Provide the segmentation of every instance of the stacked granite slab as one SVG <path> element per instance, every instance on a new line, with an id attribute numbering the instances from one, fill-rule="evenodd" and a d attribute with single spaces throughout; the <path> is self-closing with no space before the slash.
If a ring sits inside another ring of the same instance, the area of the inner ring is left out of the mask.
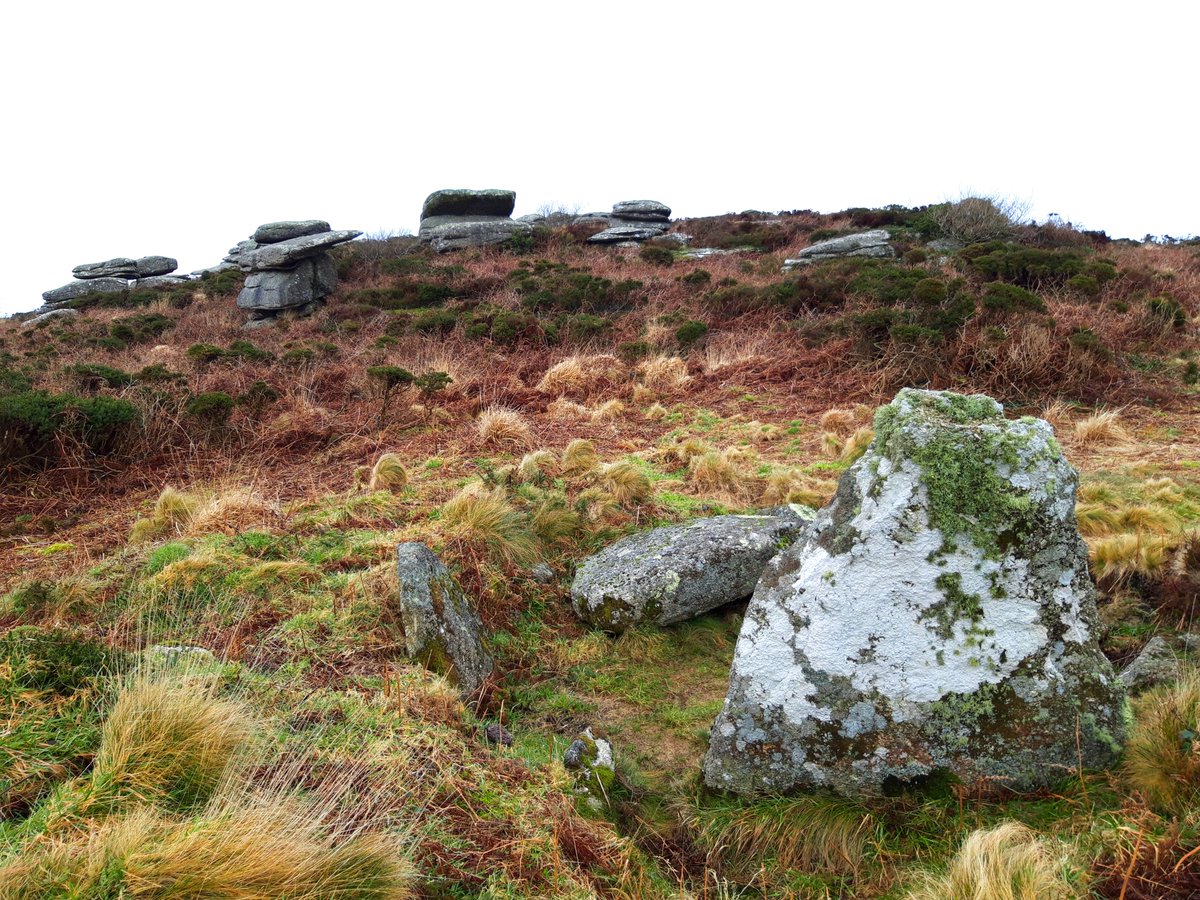
<path id="1" fill-rule="evenodd" d="M 662 235 L 669 229 L 671 208 L 657 201 L 649 200 L 632 200 L 615 203 L 610 215 L 592 214 L 579 219 L 607 221 L 607 228 L 587 238 L 589 243 L 610 244 L 645 241 Z"/>
<path id="2" fill-rule="evenodd" d="M 423 203 L 418 235 L 421 242 L 430 245 L 437 253 L 506 242 L 518 234 L 529 234 L 533 228 L 528 222 L 512 220 L 511 216 L 515 205 L 516 192 L 502 189 L 443 189 L 430 194 Z"/>
<path id="3" fill-rule="evenodd" d="M 165 286 L 188 280 L 185 276 L 169 275 L 179 266 L 175 259 L 164 256 L 148 256 L 136 259 L 121 257 L 95 263 L 86 263 L 75 266 L 72 271 L 76 280 L 57 288 L 43 292 L 42 296 L 46 309 L 52 309 L 73 300 L 93 294 L 112 293 L 122 293 L 135 287 L 148 288 Z"/>
<path id="4" fill-rule="evenodd" d="M 318 308 L 323 298 L 332 293 L 337 283 L 336 265 L 327 250 L 338 244 L 352 240 L 362 233 L 355 230 L 332 231 L 327 222 L 315 220 L 270 223 L 259 226 L 249 240 L 243 241 L 231 250 L 225 261 L 249 273 L 237 300 L 237 308 L 247 311 L 251 322 L 271 319 L 283 312 L 310 313 Z"/>

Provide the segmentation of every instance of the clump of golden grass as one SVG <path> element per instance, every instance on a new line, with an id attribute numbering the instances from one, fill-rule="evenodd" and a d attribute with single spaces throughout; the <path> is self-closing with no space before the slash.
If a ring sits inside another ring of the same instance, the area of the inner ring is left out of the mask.
<path id="1" fill-rule="evenodd" d="M 447 529 L 448 536 L 485 547 L 491 555 L 513 564 L 527 564 L 535 561 L 538 555 L 538 544 L 526 518 L 508 499 L 503 489 L 499 487 L 488 489 L 476 483 L 466 486 L 441 507 L 441 521 Z"/>
<path id="2" fill-rule="evenodd" d="M 743 870 L 759 865 L 763 859 L 773 857 L 781 867 L 851 874 L 861 869 L 867 859 L 873 823 L 870 813 L 858 804 L 838 798 L 810 796 L 764 800 L 754 803 L 723 801 L 704 806 L 688 805 L 681 810 L 681 816 L 699 845 L 715 857 Z"/>
<path id="3" fill-rule="evenodd" d="M 609 493 L 600 487 L 592 486 L 579 493 L 576 499 L 577 506 L 583 510 L 586 518 L 590 522 L 597 522 L 606 520 L 611 518 L 620 512 L 620 507 L 616 499 Z"/>
<path id="4" fill-rule="evenodd" d="M 584 397 L 592 393 L 597 386 L 609 381 L 617 380 L 625 368 L 617 357 L 609 354 L 580 355 L 576 354 L 561 360 L 545 372 L 536 387 L 540 392 L 560 397 L 567 396 Z"/>
<path id="5" fill-rule="evenodd" d="M 372 468 L 368 482 L 368 490 L 373 491 L 387 490 L 394 493 L 401 491 L 406 487 L 408 480 L 408 474 L 398 454 L 390 451 L 381 455 Z"/>
<path id="6" fill-rule="evenodd" d="M 683 359 L 673 356 L 660 355 L 645 360 L 640 363 L 637 369 L 645 386 L 655 390 L 671 390 L 678 389 L 686 385 L 690 380 L 687 369 L 687 364 Z"/>
<path id="7" fill-rule="evenodd" d="M 1063 859 L 1055 853 L 1026 825 L 1009 821 L 988 829 L 977 829 L 970 834 L 952 859 L 945 873 L 926 873 L 919 877 L 917 885 L 906 894 L 906 900 L 947 900 L 951 898 L 972 898 L 976 900 L 1066 900 L 1077 895 L 1063 873 Z"/>
<path id="8" fill-rule="evenodd" d="M 1118 584 L 1135 575 L 1152 576 L 1162 572 L 1170 547 L 1164 538 L 1127 533 L 1121 533 L 1094 540 L 1088 548 L 1093 570 L 1097 578 L 1106 578 Z"/>
<path id="9" fill-rule="evenodd" d="M 125 796 L 162 801 L 169 799 L 174 806 L 190 807 L 210 799 L 237 755 L 247 750 L 254 726 L 243 704 L 216 698 L 216 680 L 197 677 L 176 679 L 139 675 L 121 692 L 104 725 L 92 778 L 97 787 Z"/>
<path id="10" fill-rule="evenodd" d="M 740 471 L 730 451 L 708 451 L 691 457 L 688 461 L 688 480 L 700 490 L 724 492 L 733 495 L 740 495 L 746 487 L 747 480 Z"/>
<path id="11" fill-rule="evenodd" d="M 552 473 L 559 463 L 553 453 L 543 448 L 524 455 L 517 467 L 516 471 L 522 481 L 535 481 Z"/>
<path id="12" fill-rule="evenodd" d="M 477 422 L 478 433 L 484 444 L 495 446 L 526 446 L 531 441 L 532 433 L 529 424 L 521 414 L 515 410 L 506 407 L 492 406 L 482 412 L 479 416 Z"/>
<path id="13" fill-rule="evenodd" d="M 645 410 L 644 414 L 647 419 L 654 420 L 659 420 L 666 417 L 667 413 L 667 409 L 659 403 L 655 402 Z"/>
<path id="14" fill-rule="evenodd" d="M 625 405 L 620 399 L 610 399 L 591 410 L 590 417 L 593 422 L 611 421 L 618 418 L 624 413 Z"/>
<path id="15" fill-rule="evenodd" d="M 857 429 L 847 438 L 841 452 L 841 459 L 847 462 L 853 462 L 863 455 L 874 438 L 874 432 L 872 428 L 863 426 Z"/>
<path id="16" fill-rule="evenodd" d="M 180 491 L 169 484 L 162 491 L 156 501 L 151 515 L 134 523 L 130 536 L 131 541 L 139 542 L 155 538 L 172 530 L 181 530 L 204 502 L 200 496 Z"/>
<path id="17" fill-rule="evenodd" d="M 1074 441 L 1081 446 L 1105 446 L 1128 443 L 1132 437 L 1120 422 L 1118 412 L 1110 410 L 1096 413 L 1075 423 L 1074 430 Z"/>
<path id="18" fill-rule="evenodd" d="M 756 420 L 747 423 L 746 427 L 748 431 L 750 440 L 756 443 L 767 443 L 776 439 L 780 436 L 781 432 L 778 426 L 771 424 L 764 424 Z"/>
<path id="19" fill-rule="evenodd" d="M 588 407 L 563 397 L 559 397 L 548 405 L 547 412 L 552 418 L 559 419 L 574 420 L 590 418 L 591 412 Z"/>
<path id="20" fill-rule="evenodd" d="M 252 529 L 268 529 L 279 514 L 278 505 L 245 488 L 219 492 L 192 514 L 187 523 L 185 533 L 189 536 L 198 536 L 210 534 L 224 534 L 229 535 Z"/>
<path id="21" fill-rule="evenodd" d="M 829 498 L 831 491 L 824 489 L 811 477 L 796 469 L 774 470 L 767 476 L 760 502 L 766 506 L 774 506 L 787 503 L 799 504 L 815 508 L 821 508 Z"/>
<path id="22" fill-rule="evenodd" d="M 1200 746 L 1195 739 L 1200 723 L 1200 673 L 1191 672 L 1176 683 L 1152 689 L 1133 701 L 1134 723 L 1126 743 L 1124 763 L 1124 772 L 1131 785 L 1143 794 L 1154 808 L 1175 814 L 1183 814 L 1200 809 Z"/>
<path id="23" fill-rule="evenodd" d="M 638 505 L 647 500 L 652 492 L 652 485 L 647 474 L 629 460 L 620 460 L 602 467 L 600 474 L 600 483 L 616 502 L 622 506 Z"/>
<path id="24" fill-rule="evenodd" d="M 559 545 L 568 546 L 577 538 L 580 528 L 580 517 L 576 510 L 561 503 L 545 501 L 535 507 L 530 517 L 530 527 L 541 543 L 548 547 Z"/>
<path id="25" fill-rule="evenodd" d="M 856 417 L 854 411 L 838 408 L 832 408 L 823 413 L 818 421 L 823 431 L 838 435 L 849 435 L 854 429 L 856 422 Z"/>
<path id="26" fill-rule="evenodd" d="M 713 451 L 712 446 L 696 437 L 688 437 L 681 441 L 677 441 L 666 448 L 665 454 L 670 458 L 685 465 L 689 465 L 692 459 Z"/>
<path id="27" fill-rule="evenodd" d="M 574 639 L 557 639 L 547 645 L 545 661 L 549 668 L 561 675 L 565 675 L 575 666 L 598 661 L 605 658 L 611 651 L 611 639 L 605 633 L 593 630 L 584 633 L 581 637 Z"/>
<path id="28" fill-rule="evenodd" d="M 655 400 L 656 395 L 654 391 L 642 384 L 638 384 L 633 387 L 631 398 L 634 403 L 643 405 L 651 402 Z"/>
<path id="29" fill-rule="evenodd" d="M 820 453 L 827 458 L 836 459 L 840 457 L 845 446 L 844 440 L 835 433 L 830 431 L 824 431 L 821 436 Z"/>
<path id="30" fill-rule="evenodd" d="M 332 896 L 352 900 L 405 900 L 412 870 L 394 841 L 381 834 L 352 834 L 348 840 L 336 841 L 321 831 L 320 809 L 281 800 L 256 798 L 255 802 L 215 809 L 198 821 L 182 820 L 143 806 L 126 815 L 108 818 L 89 832 L 76 831 L 63 838 L 42 842 L 0 869 L 0 897 L 107 896 L 115 883 L 133 891 L 128 896 L 153 897 L 291 898 L 295 900 L 323 900 Z"/>
<path id="31" fill-rule="evenodd" d="M 562 460 L 562 469 L 565 475 L 580 475 L 594 470 L 598 464 L 599 460 L 593 443 L 585 439 L 577 438 L 569 442 L 563 453 Z"/>
<path id="32" fill-rule="evenodd" d="M 405 667 L 404 669 L 391 671 L 384 678 L 383 695 L 389 706 L 394 706 L 401 717 L 411 716 L 427 722 L 458 728 L 462 723 L 466 708 L 462 701 L 460 689 L 442 676 L 427 670 Z"/>

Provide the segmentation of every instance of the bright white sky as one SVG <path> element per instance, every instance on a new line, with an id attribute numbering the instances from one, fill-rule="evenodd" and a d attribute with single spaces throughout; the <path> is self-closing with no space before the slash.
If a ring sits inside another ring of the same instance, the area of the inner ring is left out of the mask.
<path id="1" fill-rule="evenodd" d="M 41 291 L 68 282 L 73 265 L 120 256 L 171 255 L 188 271 L 212 264 L 263 221 L 313 217 L 369 232 L 415 230 L 423 197 L 442 187 L 500 187 L 517 190 L 517 215 L 551 204 L 604 210 L 621 199 L 656 198 L 684 217 L 754 209 L 817 209 L 935 202 L 975 192 L 1023 199 L 1039 219 L 1052 213 L 1115 236 L 1200 233 L 1196 64 L 1200 6 L 1197 2 L 923 2 L 600 2 L 255 2 L 56 2 L 8 3 L 0 27 L 4 138 L 0 145 L 0 313 L 36 308 Z"/>

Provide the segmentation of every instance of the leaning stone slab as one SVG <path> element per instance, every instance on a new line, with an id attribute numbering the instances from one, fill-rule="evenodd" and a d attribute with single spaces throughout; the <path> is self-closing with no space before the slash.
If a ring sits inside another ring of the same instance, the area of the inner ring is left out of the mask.
<path id="1" fill-rule="evenodd" d="M 108 277 L 116 277 L 129 278 L 135 276 L 137 268 L 137 261 L 131 258 L 115 258 L 103 262 L 80 264 L 72 269 L 72 274 L 79 279 L 94 279 Z"/>
<path id="2" fill-rule="evenodd" d="M 1098 647 L 1095 592 L 1074 514 L 1077 473 L 1065 460 L 1048 423 L 1032 418 L 1005 420 L 1000 405 L 987 397 L 904 389 L 875 415 L 875 441 L 842 476 L 833 502 L 819 514 L 808 536 L 768 563 L 751 601 L 736 648 L 727 699 L 712 729 L 703 780 L 714 789 L 752 796 L 827 788 L 845 795 L 878 795 L 945 774 L 969 784 L 985 783 L 1023 789 L 1050 784 L 1079 767 L 1104 768 L 1118 760 L 1124 735 L 1124 688 Z"/>
<path id="3" fill-rule="evenodd" d="M 654 529 L 623 538 L 580 564 L 571 591 L 573 608 L 582 621 L 617 634 L 637 624 L 668 625 L 686 620 L 751 594 L 768 560 L 807 531 L 814 511 L 802 506 L 785 506 L 754 515 L 725 515 Z"/>
<path id="4" fill-rule="evenodd" d="M 42 296 L 44 303 L 53 304 L 63 303 L 93 294 L 106 293 L 119 293 L 128 290 L 129 284 L 126 279 L 104 277 L 75 281 L 58 288 L 43 292 Z"/>
<path id="5" fill-rule="evenodd" d="M 71 319 L 79 316 L 79 311 L 71 308 L 63 308 L 61 309 L 53 309 L 35 316 L 22 322 L 20 327 L 23 329 L 33 328 L 55 320 L 60 320 Z"/>
<path id="6" fill-rule="evenodd" d="M 606 244 L 633 241 L 645 241 L 663 234 L 667 228 L 667 223 L 657 224 L 648 222 L 639 224 L 615 225 L 587 238 L 587 243 Z"/>
<path id="7" fill-rule="evenodd" d="M 890 236 L 886 230 L 879 229 L 858 234 L 835 238 L 812 245 L 801 250 L 797 258 L 784 261 L 783 270 L 787 271 L 793 268 L 825 260 L 848 257 L 893 258 L 897 254 L 889 242 Z"/>
<path id="8" fill-rule="evenodd" d="M 352 240 L 360 236 L 362 232 L 355 230 L 340 230 L 303 236 L 275 243 L 262 245 L 252 250 L 246 250 L 240 253 L 237 260 L 239 265 L 250 270 L 285 269 L 295 265 L 302 260 L 316 255 L 338 244 Z"/>
<path id="9" fill-rule="evenodd" d="M 268 223 L 259 226 L 252 236 L 251 240 L 258 244 L 269 244 L 315 234 L 325 233 L 331 231 L 329 223 L 321 220 L 302 220 L 300 221 L 284 221 Z"/>
<path id="10" fill-rule="evenodd" d="M 427 197 L 422 207 L 421 219 L 437 216 L 485 216 L 510 217 L 515 207 L 515 192 L 510 190 L 494 189 L 473 190 L 469 189 L 446 189 L 433 192 Z"/>
<path id="11" fill-rule="evenodd" d="M 438 673 L 456 680 L 465 696 L 475 693 L 493 670 L 493 661 L 483 646 L 483 626 L 470 600 L 435 554 L 422 543 L 404 543 L 397 546 L 397 566 L 400 613 L 408 654 Z"/>

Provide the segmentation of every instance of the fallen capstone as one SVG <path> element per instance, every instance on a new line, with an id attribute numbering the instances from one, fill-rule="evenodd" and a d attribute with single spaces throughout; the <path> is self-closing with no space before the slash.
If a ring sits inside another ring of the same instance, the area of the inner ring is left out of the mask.
<path id="1" fill-rule="evenodd" d="M 785 260 L 782 268 L 785 272 L 798 267 L 826 260 L 850 257 L 894 258 L 896 253 L 890 242 L 890 235 L 885 229 L 879 229 L 862 233 L 835 238 L 814 244 L 799 251 L 797 258 Z"/>
<path id="2" fill-rule="evenodd" d="M 627 224 L 610 227 L 587 238 L 587 243 L 600 244 L 611 244 L 630 241 L 639 242 L 651 239 L 662 235 L 668 227 L 666 224 L 642 223 L 640 224 Z"/>
<path id="3" fill-rule="evenodd" d="M 304 220 L 300 221 L 285 221 L 269 223 L 258 226 L 250 240 L 256 244 L 266 244 L 277 243 L 287 240 L 331 231 L 329 223 L 321 220 Z"/>
<path id="4" fill-rule="evenodd" d="M 728 515 L 699 519 L 683 524 L 657 528 L 623 538 L 583 562 L 578 569 L 570 592 L 575 613 L 584 621 L 607 632 L 620 633 L 637 624 L 668 625 L 690 619 L 751 594 L 767 562 L 784 548 L 805 534 L 815 513 L 806 507 L 790 505 L 752 515 Z"/>
<path id="5" fill-rule="evenodd" d="M 408 654 L 432 670 L 457 682 L 463 695 L 474 695 L 493 670 L 493 661 L 483 645 L 484 628 L 470 600 L 435 554 L 422 543 L 403 543 L 397 546 L 396 556 L 399 587 L 399 609 Z"/>
<path id="6" fill-rule="evenodd" d="M 496 189 L 443 189 L 431 193 L 424 201 L 421 212 L 421 221 L 432 217 L 451 216 L 475 216 L 510 217 L 515 207 L 516 192 L 510 190 Z"/>
<path id="7" fill-rule="evenodd" d="M 128 279 L 134 277 L 137 266 L 136 260 L 129 258 L 116 258 L 101 262 L 80 264 L 72 268 L 72 275 L 79 279 L 92 279 L 104 277 L 119 277 Z"/>
<path id="8" fill-rule="evenodd" d="M 1045 420 L 1005 420 L 1001 406 L 990 398 L 906 389 L 876 414 L 874 443 L 842 476 L 835 496 L 805 538 L 769 562 L 750 602 L 735 651 L 727 698 L 712 730 L 702 775 L 709 788 L 750 796 L 827 788 L 845 795 L 879 795 L 949 774 L 967 784 L 988 783 L 1023 789 L 1050 784 L 1078 768 L 1104 768 L 1118 760 L 1124 736 L 1124 687 L 1099 649 L 1094 589 L 1074 514 L 1077 479 Z"/>
<path id="9" fill-rule="evenodd" d="M 44 302 L 50 305 L 62 303 L 94 294 L 120 293 L 129 290 L 129 281 L 123 278 L 103 277 L 74 281 L 55 289 L 43 292 L 42 297 Z"/>
<path id="10" fill-rule="evenodd" d="M 1181 667 L 1178 658 L 1166 640 L 1161 636 L 1155 636 L 1150 639 L 1139 654 L 1120 674 L 1120 679 L 1131 694 L 1137 694 L 1151 687 L 1175 681 L 1180 677 Z"/>

